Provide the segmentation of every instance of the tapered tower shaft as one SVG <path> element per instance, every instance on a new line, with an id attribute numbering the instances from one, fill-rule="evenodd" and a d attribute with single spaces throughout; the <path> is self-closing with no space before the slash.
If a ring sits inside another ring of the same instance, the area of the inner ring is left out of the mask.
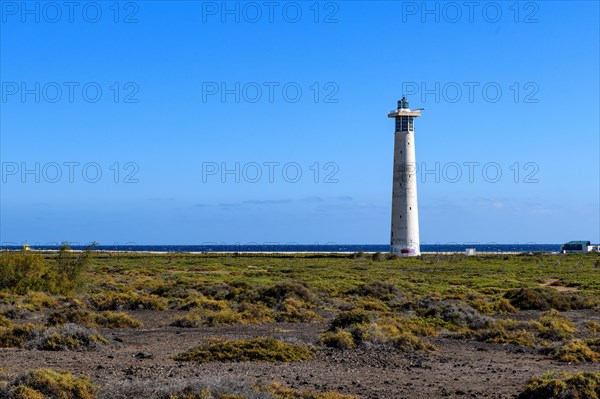
<path id="1" fill-rule="evenodd" d="M 388 117 L 395 119 L 394 161 L 393 174 L 392 216 L 391 227 L 391 252 L 403 256 L 420 256 L 420 248 L 417 191 L 417 172 L 415 152 L 414 119 L 420 116 L 420 110 L 409 110 L 408 101 L 403 97 L 398 103 L 397 110 L 389 112 Z"/>

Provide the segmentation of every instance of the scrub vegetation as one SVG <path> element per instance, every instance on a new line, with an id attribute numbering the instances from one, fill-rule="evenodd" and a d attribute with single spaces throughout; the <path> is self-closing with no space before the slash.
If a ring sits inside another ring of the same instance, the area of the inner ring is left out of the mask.
<path id="1" fill-rule="evenodd" d="M 66 372 L 55 371 L 48 369 L 39 369 L 22 374 L 16 377 L 7 383 L 4 388 L 0 388 L 0 397 L 8 399 L 44 399 L 48 398 L 57 399 L 94 399 L 98 390 L 92 385 L 87 377 L 78 377 Z"/>
<path id="2" fill-rule="evenodd" d="M 304 390 L 285 387 L 281 384 L 276 382 L 266 385 L 252 385 L 235 381 L 222 380 L 216 381 L 175 381 L 170 385 L 150 382 L 125 384 L 112 386 L 100 389 L 85 376 L 77 376 L 65 371 L 56 371 L 48 369 L 39 369 L 18 375 L 8 380 L 0 390 L 0 397 L 7 399 L 98 399 L 121 398 L 178 399 L 359 399 L 353 395 L 346 395 L 330 391 Z"/>
<path id="3" fill-rule="evenodd" d="M 559 398 L 588 399 L 596 399 L 600 398 L 600 373 L 596 372 L 567 374 L 569 373 L 554 373 L 550 372 L 544 374 L 540 377 L 535 377 L 530 380 L 525 389 L 516 399 L 550 399 Z"/>
<path id="4" fill-rule="evenodd" d="M 314 352 L 305 346 L 287 343 L 271 338 L 256 338 L 250 339 L 233 341 L 215 340 L 176 356 L 175 360 L 186 361 L 192 361 L 202 363 L 214 361 L 229 362 L 258 361 L 273 362 L 290 362 L 308 360 L 314 356 Z"/>
<path id="5" fill-rule="evenodd" d="M 13 252 L 3 253 L 0 257 L 0 290 L 16 294 L 25 294 L 29 292 L 45 292 L 55 294 L 71 294 L 83 288 L 86 282 L 84 275 L 90 265 L 93 246 L 82 252 L 72 252 L 66 243 L 51 260 L 41 254 L 25 252 Z"/>

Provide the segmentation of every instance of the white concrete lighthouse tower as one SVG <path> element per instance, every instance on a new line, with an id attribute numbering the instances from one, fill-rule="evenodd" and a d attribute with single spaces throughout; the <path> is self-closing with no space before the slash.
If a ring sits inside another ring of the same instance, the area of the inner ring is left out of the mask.
<path id="1" fill-rule="evenodd" d="M 417 192 L 417 185 L 414 131 L 414 118 L 421 116 L 420 110 L 410 110 L 407 99 L 403 97 L 398 103 L 397 110 L 389 112 L 388 117 L 395 118 L 395 134 L 393 180 L 392 217 L 391 228 L 391 252 L 403 256 L 420 256 L 420 247 L 418 213 Z"/>

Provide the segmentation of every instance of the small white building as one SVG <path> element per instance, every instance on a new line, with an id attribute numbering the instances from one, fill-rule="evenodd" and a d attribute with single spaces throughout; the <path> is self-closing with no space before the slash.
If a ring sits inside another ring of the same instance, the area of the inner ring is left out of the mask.
<path id="1" fill-rule="evenodd" d="M 476 249 L 474 248 L 466 248 L 465 252 L 466 256 L 475 256 L 476 252 Z"/>
<path id="2" fill-rule="evenodd" d="M 591 252 L 594 248 L 589 241 L 570 241 L 565 244 L 561 246 L 561 253 L 584 253 Z"/>

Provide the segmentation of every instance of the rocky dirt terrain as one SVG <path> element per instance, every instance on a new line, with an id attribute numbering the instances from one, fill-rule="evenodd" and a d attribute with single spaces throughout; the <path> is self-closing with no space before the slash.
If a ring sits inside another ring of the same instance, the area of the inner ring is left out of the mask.
<path id="1" fill-rule="evenodd" d="M 93 351 L 46 351 L 23 349 L 0 349 L 0 366 L 12 374 L 31 369 L 47 368 L 68 370 L 77 375 L 87 375 L 101 388 L 100 397 L 118 398 L 120 394 L 131 398 L 136 386 L 160 386 L 184 384 L 197 380 L 227 380 L 262 385 L 277 381 L 288 387 L 353 394 L 366 399 L 411 398 L 514 398 L 523 388 L 531 376 L 547 371 L 600 371 L 600 363 L 572 364 L 551 360 L 534 351 L 511 345 L 503 345 L 447 338 L 440 336 L 427 338 L 440 349 L 435 352 L 403 352 L 395 349 L 363 348 L 344 350 L 323 347 L 319 342 L 319 334 L 327 328 L 327 323 L 280 323 L 219 327 L 183 328 L 169 326 L 170 321 L 182 312 L 129 311 L 145 325 L 140 329 L 99 329 L 111 343 Z M 302 362 L 280 363 L 249 362 L 237 363 L 214 362 L 201 364 L 175 361 L 174 356 L 211 338 L 238 339 L 269 336 L 292 342 L 299 341 L 310 343 L 318 347 L 316 358 Z M 597 311 L 568 311 L 571 320 L 600 320 Z M 531 311 L 521 316 L 535 318 L 539 312 Z M 34 318 L 43 319 L 45 314 L 39 311 Z"/>

